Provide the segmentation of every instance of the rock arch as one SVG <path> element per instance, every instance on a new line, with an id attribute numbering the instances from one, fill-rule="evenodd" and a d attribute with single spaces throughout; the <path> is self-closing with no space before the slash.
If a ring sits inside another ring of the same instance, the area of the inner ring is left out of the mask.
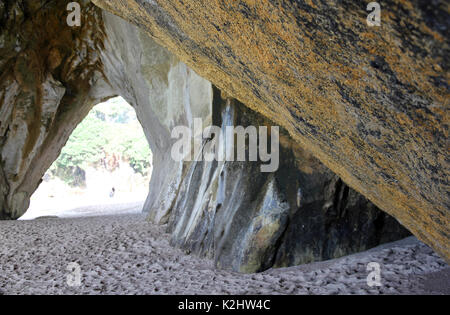
<path id="1" fill-rule="evenodd" d="M 398 0 L 383 1 L 381 27 L 371 27 L 367 25 L 366 3 L 349 0 L 341 1 L 314 1 L 242 0 L 238 1 L 206 0 L 177 2 L 164 0 L 142 1 L 92 0 L 99 6 L 136 24 L 191 67 L 199 74 L 248 106 L 286 128 L 295 141 L 308 149 L 323 163 L 382 209 L 393 215 L 420 239 L 432 247 L 449 261 L 450 253 L 450 222 L 448 142 L 449 56 L 450 9 L 446 1 Z"/>
<path id="2" fill-rule="evenodd" d="M 118 94 L 134 107 L 149 141 L 154 157 L 154 169 L 145 209 L 154 223 L 167 223 L 172 235 L 172 243 L 191 252 L 214 257 L 218 266 L 246 272 L 259 271 L 272 266 L 284 266 L 340 256 L 406 235 L 406 231 L 362 196 L 350 188 L 313 156 L 303 142 L 292 136 L 290 121 L 283 121 L 283 164 L 278 173 L 266 176 L 254 171 L 254 166 L 235 163 L 181 163 L 168 158 L 172 142 L 169 131 L 176 125 L 190 125 L 193 117 L 201 117 L 204 121 L 221 123 L 224 105 L 232 106 L 235 114 L 231 119 L 244 125 L 254 124 L 273 125 L 269 111 L 268 118 L 248 108 L 237 100 L 227 96 L 132 24 L 96 7 L 88 1 L 81 1 L 84 20 L 80 28 L 69 28 L 64 22 L 65 2 L 51 1 L 40 7 L 41 1 L 6 1 L 0 9 L 3 42 L 2 50 L 0 92 L 0 149 L 2 160 L 0 176 L 0 214 L 2 218 L 15 219 L 25 211 L 31 195 L 75 127 L 95 104 Z M 305 207 L 296 207 L 299 186 L 306 198 Z M 421 234 L 408 225 L 410 229 L 426 240 Z M 346 172 L 335 166 L 334 171 Z M 213 72 L 206 76 L 214 79 Z M 227 181 L 222 174 L 230 175 Z M 139 25 L 140 19 L 132 21 Z"/>

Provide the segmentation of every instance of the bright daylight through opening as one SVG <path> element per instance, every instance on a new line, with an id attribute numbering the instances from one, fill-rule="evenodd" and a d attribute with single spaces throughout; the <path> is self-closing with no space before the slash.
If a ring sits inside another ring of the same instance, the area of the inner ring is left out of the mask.
<path id="1" fill-rule="evenodd" d="M 133 108 L 122 97 L 117 97 L 95 106 L 86 117 L 74 131 L 57 159 L 46 173 L 41 184 L 32 197 L 29 209 L 21 219 L 32 219 L 45 216 L 70 217 L 130 213 L 141 212 L 148 191 L 148 187 L 152 171 L 152 155 L 146 138 Z"/>

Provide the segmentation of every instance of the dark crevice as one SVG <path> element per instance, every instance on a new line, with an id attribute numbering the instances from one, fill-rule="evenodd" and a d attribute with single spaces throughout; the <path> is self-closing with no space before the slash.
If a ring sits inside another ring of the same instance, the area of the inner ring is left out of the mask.
<path id="1" fill-rule="evenodd" d="M 270 261 L 268 264 L 267 268 L 263 268 L 259 271 L 263 271 L 273 267 L 275 265 L 279 255 L 280 250 L 285 240 L 285 237 L 289 228 L 291 222 L 288 216 L 286 219 L 287 220 L 284 229 L 277 240 L 276 241 L 274 245 L 274 252 Z"/>

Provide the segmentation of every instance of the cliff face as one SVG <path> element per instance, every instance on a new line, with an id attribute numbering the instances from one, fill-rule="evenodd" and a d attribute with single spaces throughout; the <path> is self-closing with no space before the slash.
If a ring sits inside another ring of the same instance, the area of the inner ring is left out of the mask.
<path id="1" fill-rule="evenodd" d="M 280 162 L 278 170 L 272 173 L 260 172 L 261 162 L 217 161 L 209 162 L 199 161 L 188 164 L 168 220 L 168 232 L 172 234 L 171 244 L 192 253 L 213 258 L 217 267 L 242 272 L 259 272 L 271 267 L 282 267 L 335 258 L 367 249 L 382 243 L 405 237 L 409 234 L 395 219 L 380 210 L 364 197 L 350 188 L 306 150 L 295 143 L 283 127 L 280 131 Z M 215 124 L 225 130 L 227 126 L 274 126 L 273 122 L 248 108 L 234 99 L 223 99 L 219 90 L 215 88 L 212 109 Z M 220 143 L 222 150 L 226 150 L 223 144 L 230 139 L 226 133 Z M 203 143 L 206 150 L 209 141 Z"/>
<path id="2" fill-rule="evenodd" d="M 268 101 L 258 109 L 254 103 L 242 103 L 235 99 L 237 90 L 216 88 L 167 50 L 148 37 L 142 23 L 140 28 L 95 6 L 88 1 L 80 1 L 82 8 L 82 27 L 69 27 L 66 23 L 66 3 L 59 1 L 30 1 L 7 1 L 0 5 L 0 219 L 16 219 L 27 210 L 30 196 L 37 188 L 44 173 L 56 158 L 73 130 L 95 104 L 115 95 L 121 95 L 134 107 L 152 149 L 154 169 L 148 198 L 144 208 L 152 222 L 167 224 L 172 237 L 172 244 L 193 253 L 213 257 L 218 267 L 247 272 L 260 271 L 272 266 L 284 266 L 337 257 L 369 248 L 378 244 L 403 237 L 408 233 L 396 220 L 381 211 L 363 196 L 349 187 L 316 157 L 326 160 L 335 157 L 335 170 L 346 170 L 355 176 L 366 170 L 365 178 L 373 184 L 380 180 L 380 174 L 374 175 L 370 165 L 362 164 L 367 153 L 355 150 L 347 155 L 362 158 L 352 169 L 339 162 L 351 158 L 340 151 L 339 128 L 330 124 L 328 133 L 315 126 L 317 133 L 305 134 L 315 121 L 331 119 L 326 112 L 339 105 L 331 103 L 321 109 L 321 116 L 295 116 L 296 111 L 313 112 L 315 104 L 304 107 L 287 103 L 275 106 L 265 90 L 278 77 L 267 74 L 250 91 Z M 280 169 L 273 173 L 260 173 L 260 162 L 181 162 L 173 160 L 170 153 L 173 143 L 171 132 L 175 126 L 184 125 L 194 130 L 193 119 L 202 118 L 204 124 L 258 126 L 281 125 Z M 448 209 L 435 208 L 403 211 L 415 204 L 406 201 L 386 210 L 402 220 L 406 217 L 416 223 L 418 231 L 436 213 L 440 214 L 427 236 L 442 233 L 441 238 L 432 238 L 438 250 L 447 247 Z M 327 137 L 336 138 L 335 156 L 323 155 L 312 143 L 330 147 L 332 143 L 325 144 Z M 224 64 L 218 59 L 208 64 L 205 59 L 194 64 L 201 70 Z M 369 187 L 372 195 L 385 193 L 378 184 Z M 350 111 L 349 105 L 338 97 L 343 115 Z M 166 13 L 160 12 L 167 28 L 174 31 Z M 279 88 L 294 89 L 295 85 L 285 81 Z M 243 78 L 238 75 L 232 85 L 241 86 Z M 217 71 L 216 81 L 220 83 L 226 77 Z M 133 13 L 141 15 L 149 13 L 143 9 Z M 368 186 L 354 187 L 364 192 Z M 255 58 L 252 67 L 259 61 Z M 382 120 L 378 124 L 388 124 Z"/>
<path id="3" fill-rule="evenodd" d="M 65 20 L 66 2 L 24 1 L 3 1 L 0 5 L 0 145 L 1 159 L 0 186 L 2 194 L 0 198 L 0 218 L 17 218 L 28 208 L 29 198 L 36 188 L 46 170 L 57 157 L 61 149 L 73 130 L 89 111 L 93 104 L 110 95 L 111 91 L 95 92 L 95 86 L 103 82 L 102 65 L 98 52 L 103 48 L 103 33 L 101 20 L 101 10 L 86 1 L 82 1 L 82 13 L 86 18 L 86 23 L 76 28 L 68 27 Z M 98 30 L 91 25 L 99 25 Z"/>
<path id="4" fill-rule="evenodd" d="M 284 127 L 296 142 L 309 150 L 347 183 L 397 219 L 417 236 L 448 259 L 450 255 L 448 159 L 449 40 L 450 6 L 446 1 L 392 0 L 382 2 L 382 21 L 380 27 L 369 27 L 366 23 L 366 4 L 349 0 L 341 1 L 203 0 L 191 1 L 142 0 L 138 1 L 92 0 L 99 6 L 120 16 L 137 25 L 185 62 L 199 74 L 246 105 Z"/>

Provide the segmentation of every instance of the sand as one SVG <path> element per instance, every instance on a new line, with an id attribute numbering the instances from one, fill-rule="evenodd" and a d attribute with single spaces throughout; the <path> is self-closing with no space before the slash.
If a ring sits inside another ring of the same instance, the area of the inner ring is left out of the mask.
<path id="1" fill-rule="evenodd" d="M 334 260 L 294 267 L 270 270 L 257 274 L 239 274 L 227 271 L 214 270 L 211 261 L 188 255 L 169 245 L 169 235 L 164 233 L 164 227 L 147 223 L 141 214 L 129 214 L 74 218 L 43 218 L 26 221 L 0 221 L 0 294 L 449 294 L 450 267 L 428 247 L 412 237 L 364 252 Z M 369 273 L 366 269 L 368 262 L 379 262 L 381 270 L 381 286 L 369 287 L 366 280 Z M 73 287 L 67 284 L 67 265 L 74 261 L 81 267 L 81 285 Z"/>

